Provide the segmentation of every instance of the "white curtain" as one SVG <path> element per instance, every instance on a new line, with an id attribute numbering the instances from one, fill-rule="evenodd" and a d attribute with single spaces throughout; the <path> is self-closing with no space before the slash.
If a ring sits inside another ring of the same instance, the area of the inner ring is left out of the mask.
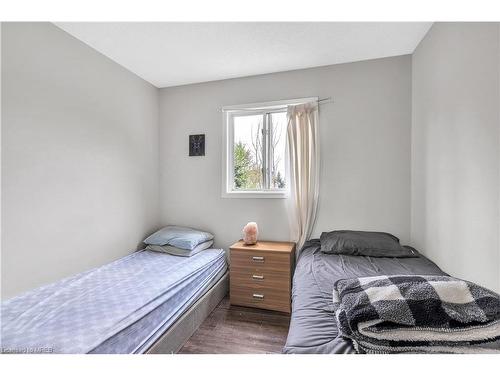
<path id="1" fill-rule="evenodd" d="M 311 236 L 316 218 L 319 194 L 320 153 L 319 144 L 318 113 L 318 106 L 317 102 L 288 106 L 287 115 L 288 119 L 287 136 L 287 145 L 290 191 L 290 196 L 288 200 L 288 208 L 292 238 L 297 244 L 297 256 L 305 241 Z"/>

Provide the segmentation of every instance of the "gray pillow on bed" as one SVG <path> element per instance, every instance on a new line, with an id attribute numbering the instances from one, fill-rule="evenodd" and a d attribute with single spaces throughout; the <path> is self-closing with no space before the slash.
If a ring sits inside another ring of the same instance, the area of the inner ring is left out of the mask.
<path id="1" fill-rule="evenodd" d="M 398 238 L 389 233 L 381 232 L 352 231 L 348 230 L 339 230 L 330 232 L 323 232 L 320 237 L 321 247 L 321 251 L 324 253 L 360 256 L 383 257 L 418 257 L 418 253 L 410 248 L 401 246 Z"/>
<path id="2" fill-rule="evenodd" d="M 209 248 L 213 245 L 213 241 L 211 240 L 200 244 L 192 250 L 181 249 L 173 246 L 167 245 L 162 246 L 156 245 L 148 245 L 145 249 L 157 252 L 161 252 L 177 256 L 189 257 Z"/>

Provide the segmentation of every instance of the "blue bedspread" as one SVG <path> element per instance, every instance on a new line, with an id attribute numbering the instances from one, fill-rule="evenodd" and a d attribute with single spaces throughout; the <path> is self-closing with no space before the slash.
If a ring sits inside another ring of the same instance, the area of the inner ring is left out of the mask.
<path id="1" fill-rule="evenodd" d="M 158 331 L 168 323 L 172 323 L 172 318 L 179 315 L 179 310 L 193 300 L 213 277 L 227 267 L 223 250 L 209 249 L 190 257 L 180 257 L 148 251 L 140 251 L 103 266 L 37 289 L 3 302 L 1 309 L 1 352 L 40 352 L 69 353 L 108 352 L 122 353 L 143 352 L 150 339 L 159 336 Z"/>

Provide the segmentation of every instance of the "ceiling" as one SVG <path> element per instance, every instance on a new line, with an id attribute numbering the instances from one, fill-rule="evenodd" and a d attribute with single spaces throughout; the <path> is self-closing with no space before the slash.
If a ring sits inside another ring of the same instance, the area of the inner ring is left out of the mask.
<path id="1" fill-rule="evenodd" d="M 126 22 L 63 22 L 56 25 L 157 87 L 165 87 L 320 66 L 407 54 L 411 54 L 431 26 L 431 22 L 398 23 L 390 22 L 334 22 L 318 23 L 314 22 L 218 23 Z"/>

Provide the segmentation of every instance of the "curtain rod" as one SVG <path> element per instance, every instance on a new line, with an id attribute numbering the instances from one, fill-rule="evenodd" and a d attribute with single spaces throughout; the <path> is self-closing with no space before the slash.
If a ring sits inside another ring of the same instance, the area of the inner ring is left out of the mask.
<path id="1" fill-rule="evenodd" d="M 329 103 L 333 103 L 333 101 L 332 97 L 327 97 L 325 98 L 320 98 L 316 100 L 315 100 L 319 105 Z M 238 108 L 239 109 L 234 109 L 238 111 L 243 111 L 247 110 L 249 111 L 253 111 L 256 109 L 254 108 L 247 109 L 243 108 Z M 225 111 L 224 107 L 222 107 L 218 109 L 219 112 L 223 112 Z M 290 100 L 290 103 L 288 104 L 293 104 L 293 101 L 295 100 Z M 286 106 L 286 104 L 282 104 L 282 106 Z M 287 102 L 287 100 L 282 101 L 285 102 Z M 311 100 L 307 101 L 309 102 L 313 101 Z M 248 104 L 249 107 L 252 104 Z M 244 105 L 242 105 L 242 107 L 246 106 Z"/>
<path id="2" fill-rule="evenodd" d="M 321 104 L 326 103 L 333 102 L 332 98 L 330 97 L 326 97 L 328 98 L 322 98 L 317 100 L 318 103 Z"/>

